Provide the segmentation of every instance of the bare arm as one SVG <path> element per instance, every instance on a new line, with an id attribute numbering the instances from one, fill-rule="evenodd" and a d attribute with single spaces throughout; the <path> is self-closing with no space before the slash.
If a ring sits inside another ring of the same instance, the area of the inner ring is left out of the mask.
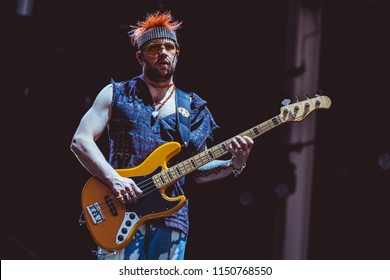
<path id="1" fill-rule="evenodd" d="M 252 139 L 246 136 L 242 137 L 240 136 L 235 137 L 230 146 L 229 149 L 232 153 L 234 155 L 231 160 L 214 160 L 203 166 L 198 169 L 193 175 L 195 182 L 200 183 L 204 183 L 209 182 L 227 177 L 229 175 L 234 173 L 233 170 L 235 170 L 236 174 L 241 172 L 245 166 L 254 142 Z"/>
<path id="2" fill-rule="evenodd" d="M 125 195 L 134 191 L 138 195 L 143 192 L 135 185 L 133 180 L 121 177 L 111 166 L 107 161 L 96 143 L 96 142 L 105 130 L 110 120 L 112 96 L 112 85 L 108 85 L 102 89 L 96 98 L 92 106 L 82 118 L 78 127 L 73 137 L 70 148 L 82 165 L 94 176 L 106 183 L 113 191 L 115 195 Z"/>

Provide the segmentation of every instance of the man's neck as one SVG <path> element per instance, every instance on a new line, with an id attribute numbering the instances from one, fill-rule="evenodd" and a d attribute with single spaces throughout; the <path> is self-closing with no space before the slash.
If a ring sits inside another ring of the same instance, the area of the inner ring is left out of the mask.
<path id="1" fill-rule="evenodd" d="M 172 79 L 169 80 L 159 81 L 149 79 L 146 75 L 144 75 L 144 79 L 146 83 L 154 101 L 154 102 L 158 102 L 164 98 L 167 92 L 173 85 Z"/>

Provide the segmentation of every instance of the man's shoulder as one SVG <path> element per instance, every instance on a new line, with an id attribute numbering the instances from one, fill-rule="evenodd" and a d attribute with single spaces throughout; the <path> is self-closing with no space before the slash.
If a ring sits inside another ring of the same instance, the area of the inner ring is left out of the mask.
<path id="1" fill-rule="evenodd" d="M 189 92 L 189 93 L 191 97 L 192 103 L 196 105 L 197 107 L 203 105 L 207 104 L 207 101 L 198 95 L 197 93 L 193 92 Z"/>
<path id="2" fill-rule="evenodd" d="M 123 90 L 127 91 L 128 89 L 133 87 L 137 84 L 138 80 L 138 77 L 135 77 L 128 80 L 116 80 L 113 78 L 112 77 L 110 83 L 114 88 L 116 90 L 123 91 Z"/>

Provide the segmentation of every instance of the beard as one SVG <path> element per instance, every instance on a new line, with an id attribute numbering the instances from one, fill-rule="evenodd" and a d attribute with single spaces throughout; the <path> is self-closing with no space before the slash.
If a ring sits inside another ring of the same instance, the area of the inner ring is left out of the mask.
<path id="1" fill-rule="evenodd" d="M 153 81 L 157 82 L 161 82 L 168 81 L 170 80 L 172 75 L 173 75 L 173 70 L 171 67 L 166 71 L 160 71 L 154 68 L 145 68 L 145 73 L 148 78 Z"/>
<path id="2" fill-rule="evenodd" d="M 175 70 L 175 63 L 171 63 L 166 69 L 162 70 L 155 66 L 150 64 L 146 64 L 144 69 L 145 73 L 146 76 L 151 80 L 155 82 L 163 82 L 170 81 L 171 78 Z"/>

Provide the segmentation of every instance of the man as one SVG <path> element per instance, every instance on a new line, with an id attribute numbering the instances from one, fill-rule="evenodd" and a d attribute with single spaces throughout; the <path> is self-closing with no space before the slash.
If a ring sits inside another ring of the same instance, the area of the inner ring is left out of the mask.
<path id="1" fill-rule="evenodd" d="M 176 163 L 207 149 L 207 141 L 211 139 L 213 130 L 218 128 L 204 100 L 194 93 L 190 93 L 190 102 L 189 111 L 186 117 L 190 118 L 190 136 L 184 144 L 183 137 L 177 125 L 177 108 L 184 109 L 177 106 L 179 90 L 175 85 L 173 77 L 180 53 L 180 49 L 176 33 L 182 23 L 174 20 L 170 12 L 156 12 L 147 15 L 146 19 L 131 27 L 129 34 L 132 44 L 137 47 L 136 58 L 142 66 L 142 74 L 128 81 L 118 82 L 113 81 L 101 90 L 91 107 L 82 118 L 71 143 L 71 149 L 83 166 L 95 177 L 102 181 L 112 190 L 114 197 L 124 204 L 135 201 L 143 195 L 144 190 L 130 177 L 121 177 L 115 169 L 133 168 L 139 166 L 152 152 L 165 143 L 174 141 L 183 144 L 183 152 L 169 162 Z M 123 249 L 112 253 L 99 247 L 99 259 L 184 259 L 188 230 L 188 206 L 186 202 L 179 210 L 164 218 L 153 219 L 140 225 L 129 244 Z M 248 137 L 236 136 L 231 143 L 228 150 L 233 154 L 232 160 L 214 160 L 201 166 L 192 175 L 197 183 L 210 182 L 232 174 L 236 176 L 243 171 L 254 141 Z M 109 160 L 107 161 L 95 142 L 107 128 L 110 146 Z M 184 175 L 169 188 L 169 196 L 174 197 L 183 194 Z"/>

